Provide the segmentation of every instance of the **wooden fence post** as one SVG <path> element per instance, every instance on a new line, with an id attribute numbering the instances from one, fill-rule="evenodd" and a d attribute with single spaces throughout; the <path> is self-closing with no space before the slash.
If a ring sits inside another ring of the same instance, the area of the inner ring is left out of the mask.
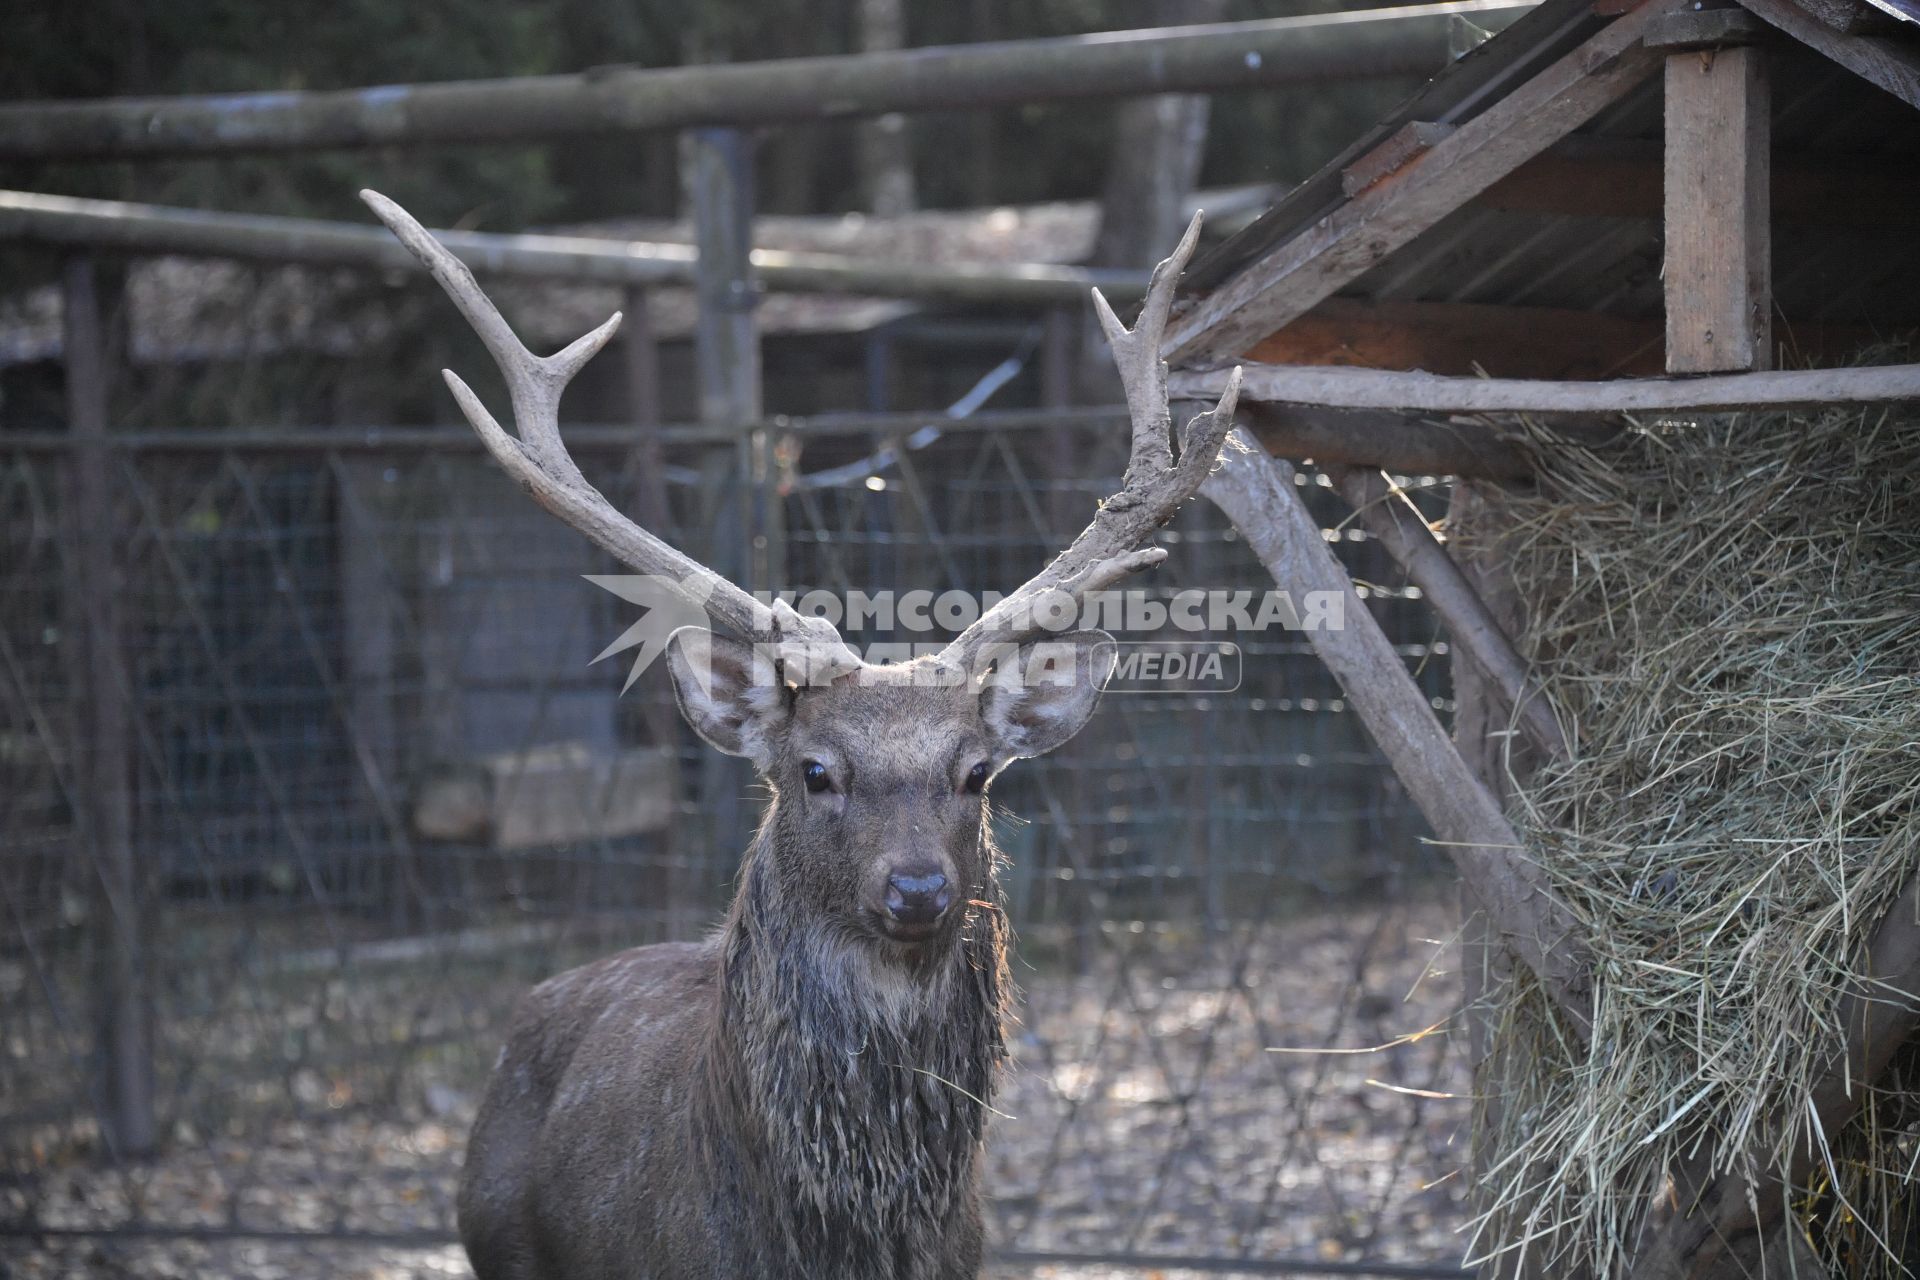
<path id="1" fill-rule="evenodd" d="M 135 848 L 132 782 L 131 672 L 126 659 L 121 595 L 125 585 L 118 561 L 119 531 L 114 521 L 107 433 L 109 410 L 108 338 L 93 261 L 78 257 L 67 264 L 64 279 L 64 354 L 69 427 L 75 442 L 69 516 L 74 548 L 64 589 L 79 595 L 75 688 L 76 834 L 88 866 L 93 905 L 89 923 L 96 932 L 95 988 L 100 1119 L 110 1148 L 117 1157 L 145 1155 L 156 1142 L 147 901 Z"/>
<path id="2" fill-rule="evenodd" d="M 784 564 L 784 539 L 769 467 L 772 445 L 769 432 L 753 430 L 762 417 L 762 371 L 755 308 L 759 297 L 751 263 L 754 198 L 751 142 L 740 129 L 696 128 L 683 134 L 682 170 L 697 249 L 695 367 L 699 421 L 739 433 L 736 527 L 744 541 L 734 571 L 747 589 L 777 591 Z M 703 752 L 701 792 L 714 819 L 715 848 L 731 851 L 744 843 L 746 827 L 736 805 L 718 803 L 736 767 L 711 752 Z M 725 458 L 716 456 L 704 470 L 702 523 L 718 536 L 726 520 L 719 501 L 725 485 Z M 724 560 L 710 557 L 707 562 L 727 573 Z"/>
<path id="3" fill-rule="evenodd" d="M 702 423 L 741 430 L 750 493 L 746 494 L 746 584 L 753 589 L 777 590 L 782 569 L 784 540 L 776 496 L 771 492 L 773 443 L 768 433 L 751 429 L 762 418 L 762 370 L 755 311 L 759 295 L 751 263 L 753 203 L 752 144 L 741 130 L 724 128 L 691 129 L 686 136 L 688 194 L 698 254 L 697 293 L 696 372 L 700 419 Z"/>

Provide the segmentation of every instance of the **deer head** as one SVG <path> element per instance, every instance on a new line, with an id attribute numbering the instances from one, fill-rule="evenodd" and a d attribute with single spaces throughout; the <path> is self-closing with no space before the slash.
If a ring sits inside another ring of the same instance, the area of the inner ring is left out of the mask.
<path id="1" fill-rule="evenodd" d="M 991 871 L 983 830 L 986 795 L 994 775 L 1013 759 L 1044 754 L 1070 739 L 1088 720 L 1114 664 L 1114 642 L 1103 631 L 1048 631 L 1048 620 L 1076 616 L 1087 597 L 1163 560 L 1165 550 L 1145 545 L 1204 481 L 1232 424 L 1240 375 L 1236 368 L 1218 405 L 1188 422 L 1175 456 L 1161 343 L 1178 277 L 1198 239 L 1197 215 L 1173 255 L 1156 267 L 1136 326 L 1125 328 L 1096 288 L 1092 298 L 1121 375 L 1131 420 L 1131 452 L 1123 484 L 1068 548 L 934 655 L 894 665 L 869 664 L 847 647 L 832 624 L 777 602 L 768 606 L 619 514 L 583 476 L 560 439 L 557 405 L 568 382 L 618 329 L 619 314 L 553 356 L 538 357 L 522 345 L 466 267 L 397 204 L 368 190 L 361 197 L 438 281 L 495 358 L 510 392 L 516 433 L 506 432 L 457 374 L 443 372 L 454 397 L 496 461 L 542 505 L 635 571 L 671 581 L 732 636 L 683 627 L 668 642 L 668 664 L 679 707 L 701 738 L 722 752 L 749 758 L 774 791 L 766 828 L 781 892 L 851 931 L 911 947 L 951 932 L 959 904 L 978 896 Z"/>

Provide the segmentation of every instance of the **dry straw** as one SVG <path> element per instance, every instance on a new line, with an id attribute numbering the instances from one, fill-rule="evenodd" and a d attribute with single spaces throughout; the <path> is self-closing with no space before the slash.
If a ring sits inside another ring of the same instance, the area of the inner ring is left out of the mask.
<path id="1" fill-rule="evenodd" d="M 1778 1169 L 1809 1130 L 1809 1094 L 1825 1057 L 1839 1041 L 1838 998 L 1857 985 L 1863 943 L 1916 864 L 1920 822 L 1920 409 L 1746 414 L 1635 424 L 1624 449 L 1602 455 L 1544 440 L 1538 489 L 1501 497 L 1486 523 L 1454 534 L 1503 559 L 1531 611 L 1522 640 L 1559 715 L 1578 735 L 1577 757 L 1518 783 L 1513 818 L 1588 932 L 1596 962 L 1596 1017 L 1590 1049 L 1568 1034 L 1536 987 L 1516 982 L 1491 997 L 1498 1063 L 1484 1083 L 1483 1174 L 1474 1254 L 1522 1251 L 1548 1274 L 1627 1275 L 1635 1224 L 1680 1159 L 1707 1153 L 1724 1172 L 1757 1142 Z M 1832 1157 L 1790 1211 L 1836 1275 L 1900 1276 L 1912 1262 L 1920 1100 L 1883 1086 L 1844 1132 L 1817 1135 Z"/>

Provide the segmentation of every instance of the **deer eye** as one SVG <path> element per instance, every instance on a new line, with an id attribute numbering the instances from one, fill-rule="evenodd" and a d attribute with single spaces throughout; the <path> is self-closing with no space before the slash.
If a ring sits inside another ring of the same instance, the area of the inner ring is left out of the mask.
<path id="1" fill-rule="evenodd" d="M 806 787 L 810 792 L 817 793 L 827 790 L 830 784 L 829 772 L 825 766 L 817 761 L 808 760 L 804 763 L 802 771 Z"/>
<path id="2" fill-rule="evenodd" d="M 973 766 L 966 777 L 965 788 L 968 792 L 977 794 L 983 791 L 990 774 L 990 767 L 988 762 L 982 761 Z"/>

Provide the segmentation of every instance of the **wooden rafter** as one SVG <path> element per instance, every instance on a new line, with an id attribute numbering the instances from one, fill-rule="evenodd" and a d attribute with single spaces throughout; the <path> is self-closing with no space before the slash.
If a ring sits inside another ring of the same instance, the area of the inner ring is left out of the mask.
<path id="1" fill-rule="evenodd" d="M 1647 0 L 1493 104 L 1302 231 L 1241 270 L 1230 282 L 1198 301 L 1176 320 L 1165 347 L 1170 359 L 1191 365 L 1229 359 L 1317 304 L 1635 88 L 1660 64 L 1662 55 L 1643 46 L 1643 36 L 1661 16 L 1679 7 L 1678 0 Z"/>
<path id="2" fill-rule="evenodd" d="M 1872 36 L 1842 33 L 1789 0 L 1738 0 L 1741 5 L 1771 25 L 1916 108 L 1920 110 L 1920 54 L 1910 45 Z"/>

